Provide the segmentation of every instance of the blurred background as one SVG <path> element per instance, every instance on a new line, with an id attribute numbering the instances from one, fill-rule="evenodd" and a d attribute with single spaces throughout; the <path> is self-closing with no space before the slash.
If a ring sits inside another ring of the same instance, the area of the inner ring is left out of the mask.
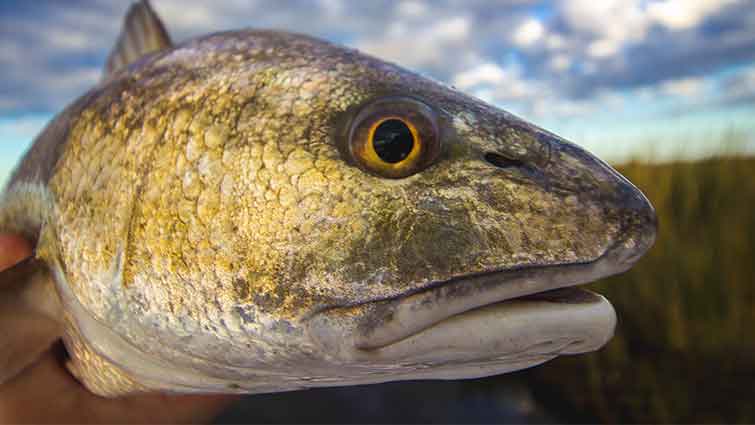
<path id="1" fill-rule="evenodd" d="M 445 0 L 371 1 L 151 0 L 176 42 L 209 32 L 245 27 L 285 29 L 318 36 L 387 59 L 459 88 L 578 143 L 612 163 L 646 193 L 658 210 L 661 231 L 656 245 L 632 272 L 591 285 L 615 304 L 619 319 L 616 337 L 599 353 L 562 358 L 523 372 L 471 381 L 399 383 L 247 397 L 217 421 L 222 422 L 679 422 L 755 422 L 755 341 L 751 327 L 755 325 L 755 213 L 755 98 L 755 0 Z M 0 181 L 4 181 L 33 138 L 56 112 L 96 83 L 130 1 L 111 0 L 23 1 L 0 0 Z"/>

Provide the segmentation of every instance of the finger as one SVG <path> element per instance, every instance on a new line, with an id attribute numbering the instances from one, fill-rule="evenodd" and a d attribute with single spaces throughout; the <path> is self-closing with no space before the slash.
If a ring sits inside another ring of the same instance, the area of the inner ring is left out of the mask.
<path id="1" fill-rule="evenodd" d="M 232 403 L 240 399 L 240 395 L 215 394 L 209 395 L 176 395 L 153 393 L 155 394 L 145 394 L 131 397 L 130 404 L 135 408 L 150 409 L 154 413 L 148 417 L 141 417 L 133 418 L 142 422 L 147 421 L 157 423 L 209 423 Z"/>
<path id="2" fill-rule="evenodd" d="M 59 339 L 62 333 L 62 328 L 59 322 L 49 317 L 39 313 L 36 309 L 13 299 L 1 299 L 0 304 L 0 384 L 17 375 L 38 359 L 53 343 Z"/>
<path id="3" fill-rule="evenodd" d="M 0 423 L 48 423 L 57 422 L 61 423 L 74 422 L 77 417 L 63 413 L 69 411 L 76 412 L 76 387 L 72 385 L 72 377 L 66 377 L 55 356 L 48 350 L 37 361 L 21 373 L 11 379 L 0 387 Z"/>
<path id="4" fill-rule="evenodd" d="M 0 270 L 12 267 L 16 273 L 1 274 L 0 288 L 0 385 L 0 406 L 0 422 L 195 422 L 208 422 L 239 396 L 229 395 L 186 395 L 146 394 L 118 399 L 106 399 L 91 394 L 64 369 L 61 360 L 47 350 L 60 339 L 61 327 L 50 312 L 55 310 L 56 297 L 48 276 L 33 272 L 36 267 L 33 260 L 17 264 L 32 254 L 31 245 L 23 238 L 14 235 L 0 234 Z M 51 406 L 50 400 L 55 400 L 55 409 L 38 409 L 42 405 Z M 35 279 L 28 279 L 33 274 L 37 275 Z"/>
<path id="5" fill-rule="evenodd" d="M 32 248 L 29 242 L 22 237 L 10 234 L 0 234 L 0 271 L 11 267 L 32 254 Z"/>
<path id="6" fill-rule="evenodd" d="M 30 256 L 5 269 L 0 269 L 0 290 L 0 294 L 7 291 L 19 290 L 17 289 L 26 285 L 39 271 L 44 270 L 44 263 L 32 256 Z"/>
<path id="7" fill-rule="evenodd" d="M 36 360 L 60 336 L 61 330 L 60 326 L 54 318 L 56 296 L 52 291 L 48 276 L 40 268 L 40 264 L 29 258 L 32 250 L 30 244 L 24 239 L 15 235 L 1 234 L 0 239 L 0 270 L 7 268 L 1 273 L 0 304 L 0 384 L 15 376 Z"/>
<path id="8" fill-rule="evenodd" d="M 58 348 L 63 349 L 57 346 L 53 352 L 49 352 L 37 363 L 0 389 L 0 422 L 56 423 L 208 423 L 230 403 L 236 400 L 239 396 L 215 395 L 185 395 L 147 394 L 113 399 L 103 398 L 90 393 L 65 370 Z"/>

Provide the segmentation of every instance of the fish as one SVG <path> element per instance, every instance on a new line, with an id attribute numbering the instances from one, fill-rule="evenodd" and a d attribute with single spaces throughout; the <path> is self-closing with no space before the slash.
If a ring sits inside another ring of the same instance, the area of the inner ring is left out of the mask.
<path id="1" fill-rule="evenodd" d="M 62 339 L 68 353 L 67 368 L 90 392 L 108 397 L 155 391 L 177 393 L 262 393 L 418 379 L 468 379 L 505 373 L 537 365 L 559 356 L 594 351 L 605 345 L 615 332 L 616 312 L 604 297 L 576 286 L 629 270 L 654 243 L 658 223 L 654 209 L 642 192 L 607 164 L 575 144 L 445 84 L 361 52 L 306 35 L 274 30 L 238 30 L 215 33 L 174 44 L 148 1 L 132 4 L 101 82 L 58 114 L 36 139 L 14 171 L 0 201 L 0 232 L 22 234 L 34 244 L 34 255 L 1 274 L 2 298 L 3 358 L 0 381 L 16 376 L 38 357 L 24 331 L 5 320 L 10 316 L 38 321 L 37 347 Z"/>

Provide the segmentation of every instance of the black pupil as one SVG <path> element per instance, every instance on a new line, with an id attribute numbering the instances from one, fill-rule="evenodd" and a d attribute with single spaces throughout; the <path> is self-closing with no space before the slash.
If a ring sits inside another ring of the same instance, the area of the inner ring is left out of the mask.
<path id="1" fill-rule="evenodd" d="M 397 119 L 390 119 L 381 123 L 375 130 L 372 143 L 377 155 L 384 161 L 388 163 L 397 163 L 405 159 L 413 149 L 414 143 L 414 138 L 410 130 L 405 123 Z"/>

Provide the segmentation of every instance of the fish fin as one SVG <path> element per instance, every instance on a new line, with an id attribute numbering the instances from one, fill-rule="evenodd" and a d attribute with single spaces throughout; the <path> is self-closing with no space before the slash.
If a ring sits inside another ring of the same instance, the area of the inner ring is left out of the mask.
<path id="1" fill-rule="evenodd" d="M 0 272 L 0 384 L 11 379 L 36 362 L 62 335 L 61 311 L 60 302 L 51 277 L 44 263 L 32 256 L 7 269 Z"/>
<path id="2" fill-rule="evenodd" d="M 114 48 L 108 58 L 103 79 L 107 79 L 115 73 L 147 54 L 171 47 L 172 43 L 169 35 L 160 19 L 151 7 L 148 0 L 141 0 L 131 5 L 126 15 L 121 32 Z"/>

